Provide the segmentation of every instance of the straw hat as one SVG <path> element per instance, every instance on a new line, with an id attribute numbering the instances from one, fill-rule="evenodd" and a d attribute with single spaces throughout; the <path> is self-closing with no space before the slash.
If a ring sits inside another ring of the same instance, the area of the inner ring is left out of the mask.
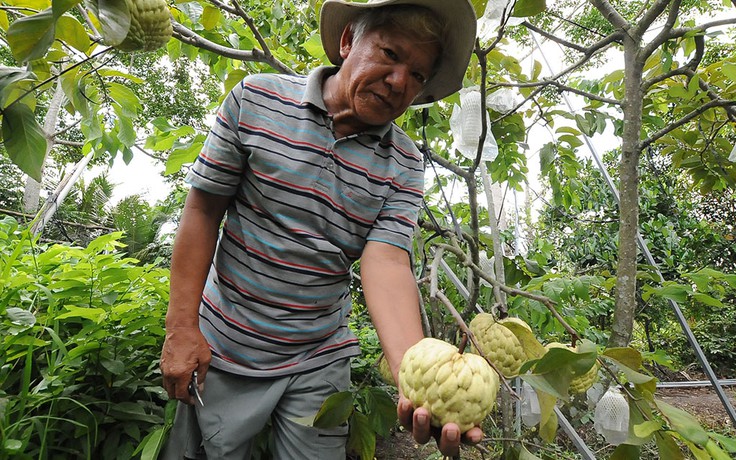
<path id="1" fill-rule="evenodd" d="M 430 8 L 442 22 L 446 24 L 447 36 L 444 41 L 440 65 L 436 73 L 428 82 L 412 104 L 421 104 L 431 102 L 441 99 L 459 90 L 473 50 L 477 24 L 475 12 L 469 0 L 370 0 L 366 3 L 358 3 L 341 0 L 325 0 L 321 8 L 320 23 L 320 30 L 323 47 L 330 61 L 338 66 L 341 62 L 340 51 L 340 38 L 346 26 L 350 23 L 364 10 L 393 5 L 414 5 Z"/>

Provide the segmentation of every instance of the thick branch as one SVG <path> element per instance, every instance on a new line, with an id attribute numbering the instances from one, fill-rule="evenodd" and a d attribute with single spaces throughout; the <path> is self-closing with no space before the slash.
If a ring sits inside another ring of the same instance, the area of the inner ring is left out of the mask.
<path id="1" fill-rule="evenodd" d="M 606 19 L 616 28 L 627 31 L 630 29 L 630 25 L 615 9 L 607 0 L 589 0 L 593 5 L 603 16 Z"/>
<path id="2" fill-rule="evenodd" d="M 736 17 L 707 22 L 693 27 L 683 27 L 671 29 L 667 38 L 670 39 L 678 38 L 696 32 L 700 32 L 704 33 L 710 29 L 717 27 L 736 25 Z"/>
<path id="3" fill-rule="evenodd" d="M 640 149 L 644 149 L 660 138 L 692 120 L 703 113 L 712 108 L 719 107 L 729 108 L 736 107 L 736 101 L 727 101 L 719 99 L 705 104 L 689 113 L 678 120 L 670 124 L 661 130 L 655 133 L 640 143 Z"/>
<path id="4" fill-rule="evenodd" d="M 449 161 L 432 151 L 430 151 L 430 156 L 433 162 L 438 164 L 444 168 L 449 170 L 453 173 L 467 180 L 474 177 L 462 168 Z"/>
<path id="5" fill-rule="evenodd" d="M 671 38 L 670 34 L 674 27 L 678 16 L 681 0 L 673 0 L 671 4 L 667 19 L 661 30 L 654 39 L 641 50 L 640 56 L 642 59 L 646 59 L 654 53 L 654 51 Z M 641 30 L 642 34 L 646 30 Z"/>
<path id="6" fill-rule="evenodd" d="M 172 21 L 174 37 L 187 44 L 216 53 L 222 56 L 242 61 L 266 63 L 279 72 L 286 74 L 295 75 L 296 72 L 272 55 L 269 55 L 260 50 L 255 50 L 245 51 L 220 45 L 209 40 L 195 33 L 176 21 Z"/>
<path id="7" fill-rule="evenodd" d="M 673 27 L 678 13 L 681 0 L 655 0 L 651 7 L 646 11 L 636 24 L 636 27 L 633 29 L 633 33 L 640 38 L 649 28 L 656 19 L 670 6 L 670 11 L 665 28 L 660 35 Z"/>

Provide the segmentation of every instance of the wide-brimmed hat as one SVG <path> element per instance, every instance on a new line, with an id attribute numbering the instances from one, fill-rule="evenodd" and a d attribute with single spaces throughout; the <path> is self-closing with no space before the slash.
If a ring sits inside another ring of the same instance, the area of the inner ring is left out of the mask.
<path id="1" fill-rule="evenodd" d="M 341 62 L 340 49 L 340 40 L 345 27 L 355 19 L 363 10 L 395 5 L 414 5 L 430 8 L 446 26 L 446 36 L 442 44 L 443 50 L 439 66 L 436 73 L 429 81 L 412 104 L 423 104 L 441 99 L 459 90 L 462 86 L 463 79 L 473 50 L 477 24 L 475 12 L 469 0 L 369 0 L 365 4 L 340 0 L 325 0 L 321 8 L 320 23 L 320 30 L 323 47 L 329 60 L 338 66 Z"/>

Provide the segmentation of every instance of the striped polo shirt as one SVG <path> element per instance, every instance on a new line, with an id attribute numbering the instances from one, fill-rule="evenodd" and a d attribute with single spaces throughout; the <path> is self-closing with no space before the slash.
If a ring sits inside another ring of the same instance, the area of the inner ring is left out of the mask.
<path id="1" fill-rule="evenodd" d="M 394 123 L 359 134 L 336 139 L 322 97 L 322 81 L 337 68 L 319 67 L 307 77 L 266 74 L 249 76 L 233 89 L 219 109 L 216 122 L 186 180 L 193 186 L 211 193 L 232 196 L 200 306 L 200 327 L 212 351 L 214 368 L 248 376 L 277 377 L 321 368 L 341 358 L 358 355 L 360 351 L 357 339 L 349 329 L 351 265 L 359 258 L 367 240 L 389 243 L 409 251 L 423 190 L 423 161 L 413 141 Z"/>

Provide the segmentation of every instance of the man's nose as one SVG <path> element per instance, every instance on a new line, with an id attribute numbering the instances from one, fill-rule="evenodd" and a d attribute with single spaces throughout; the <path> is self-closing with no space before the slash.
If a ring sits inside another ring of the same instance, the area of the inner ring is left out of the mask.
<path id="1" fill-rule="evenodd" d="M 392 68 L 386 79 L 387 84 L 391 87 L 391 91 L 396 93 L 400 93 L 404 91 L 406 87 L 410 74 L 408 67 L 403 65 L 397 65 Z"/>

